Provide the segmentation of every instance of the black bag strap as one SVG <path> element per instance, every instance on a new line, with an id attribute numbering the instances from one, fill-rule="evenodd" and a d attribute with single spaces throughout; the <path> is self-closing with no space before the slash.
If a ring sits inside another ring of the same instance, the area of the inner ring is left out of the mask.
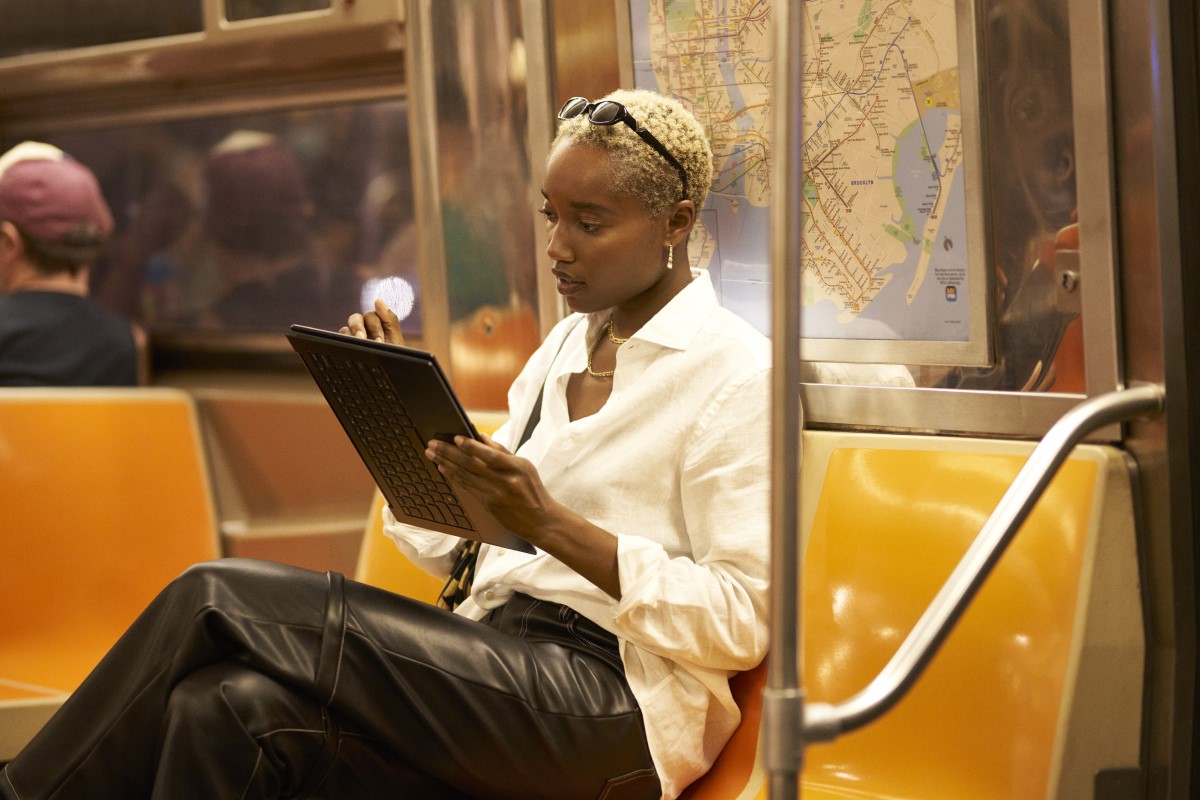
<path id="1" fill-rule="evenodd" d="M 452 611 L 469 596 L 481 542 L 473 539 L 466 539 L 456 548 L 455 562 L 443 587 L 436 601 L 436 605 Z M 541 407 L 545 389 L 550 373 L 567 339 L 583 318 L 582 316 L 565 334 L 551 362 L 520 438 L 513 451 L 514 453 L 528 441 L 540 420 Z"/>
<path id="2" fill-rule="evenodd" d="M 517 445 L 514 449 L 514 453 L 528 441 L 540 420 L 541 406 L 546 385 L 549 375 L 561 352 L 566 340 L 584 318 L 582 316 L 575 324 L 570 327 L 559 344 L 554 356 L 551 361 L 541 387 L 532 408 L 525 427 Z"/>

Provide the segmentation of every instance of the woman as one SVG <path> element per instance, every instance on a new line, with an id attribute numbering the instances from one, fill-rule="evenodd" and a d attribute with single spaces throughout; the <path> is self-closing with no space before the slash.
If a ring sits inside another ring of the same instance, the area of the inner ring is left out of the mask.
<path id="1" fill-rule="evenodd" d="M 700 124 L 676 102 L 648 92 L 617 92 L 599 103 L 569 100 L 548 160 L 542 208 L 559 291 L 573 312 L 532 357 L 510 391 L 511 422 L 490 441 L 431 442 L 427 454 L 462 489 L 477 494 L 502 521 L 538 548 L 533 555 L 483 546 L 470 595 L 453 614 L 352 582 L 272 564 L 229 560 L 190 569 L 157 598 L 55 718 L 4 773 L 0 794 L 6 797 L 325 797 L 672 798 L 710 766 L 739 720 L 727 677 L 757 664 L 766 650 L 769 347 L 763 337 L 718 305 L 706 273 L 688 269 L 686 241 L 711 181 L 711 154 Z M 386 511 L 387 533 L 418 564 L 446 573 L 460 541 L 400 525 Z M 398 342 L 400 324 L 384 306 L 350 318 L 346 331 Z M 509 453 L 539 399 L 540 420 L 516 456 Z"/>

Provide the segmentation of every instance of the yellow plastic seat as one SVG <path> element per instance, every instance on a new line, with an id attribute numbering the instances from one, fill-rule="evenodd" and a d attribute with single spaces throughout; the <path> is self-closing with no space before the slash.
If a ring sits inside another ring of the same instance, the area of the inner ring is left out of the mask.
<path id="1" fill-rule="evenodd" d="M 841 797 L 850 786 L 866 796 L 916 798 L 1032 798 L 1046 795 L 1074 625 L 1080 572 L 1087 543 L 1096 471 L 1095 462 L 1069 460 L 926 673 L 903 701 L 876 723 L 827 745 L 814 745 L 807 751 L 804 784 L 806 797 Z M 804 616 L 807 653 L 805 679 L 810 700 L 832 702 L 850 697 L 877 675 L 922 614 L 1024 462 L 1022 457 L 995 454 L 843 449 L 832 454 L 807 553 Z"/>
<path id="2" fill-rule="evenodd" d="M 4 546 L 5 583 L 0 600 L 0 761 L 13 757 L 159 591 L 190 564 L 218 557 L 219 550 L 208 475 L 192 401 L 186 393 L 165 389 L 4 389 L 0 391 L 0 520 Z"/>
<path id="3" fill-rule="evenodd" d="M 805 799 L 974 800 L 1085 796 L 1098 769 L 1137 765 L 1143 640 L 1129 474 L 1121 453 L 1110 448 L 1083 445 L 1074 451 L 916 687 L 885 716 L 863 729 L 806 749 L 801 794 Z M 953 569 L 1033 449 L 1030 443 L 805 431 L 801 494 L 806 551 L 803 597 L 805 686 L 810 702 L 839 702 L 865 687 L 890 658 Z M 761 693 L 766 681 L 766 664 L 732 678 L 732 688 L 744 719 L 711 770 L 683 793 L 685 800 L 766 800 L 767 780 L 760 753 Z M 382 500 L 377 496 L 359 567 L 360 579 L 433 602 L 440 583 L 411 565 L 380 532 Z"/>
<path id="4" fill-rule="evenodd" d="M 971 800 L 1089 796 L 1096 771 L 1138 764 L 1140 679 L 1144 653 L 1129 476 L 1122 455 L 1109 447 L 1077 447 L 921 679 L 897 707 L 863 729 L 804 750 L 803 798 L 888 798 L 892 800 Z M 801 499 L 808 539 L 803 580 L 804 682 L 810 702 L 839 702 L 862 690 L 889 660 L 958 561 L 1032 450 L 1024 443 L 806 431 Z M 684 793 L 689 800 L 766 798 L 766 778 L 757 746 L 764 668 L 745 685 L 734 686 L 746 719 L 711 771 Z"/>
<path id="5" fill-rule="evenodd" d="M 383 532 L 382 511 L 385 505 L 384 497 L 376 490 L 363 539 L 355 575 L 356 580 L 434 605 L 444 582 L 414 565 Z"/>

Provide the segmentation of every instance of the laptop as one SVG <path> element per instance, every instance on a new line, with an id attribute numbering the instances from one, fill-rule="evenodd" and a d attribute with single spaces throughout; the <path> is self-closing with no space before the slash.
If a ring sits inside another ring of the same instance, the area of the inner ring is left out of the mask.
<path id="1" fill-rule="evenodd" d="M 534 552 L 533 546 L 503 526 L 472 494 L 454 488 L 424 454 L 428 440 L 437 439 L 449 441 L 457 435 L 480 439 L 433 354 L 420 350 L 294 324 L 286 335 L 293 349 L 299 354 L 398 520 L 425 529 L 451 534 L 530 553 Z"/>

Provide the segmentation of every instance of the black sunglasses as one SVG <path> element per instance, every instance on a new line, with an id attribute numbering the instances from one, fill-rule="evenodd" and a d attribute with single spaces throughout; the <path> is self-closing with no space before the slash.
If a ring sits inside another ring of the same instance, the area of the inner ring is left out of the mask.
<path id="1" fill-rule="evenodd" d="M 610 100 L 602 100 L 593 103 L 582 97 L 572 97 L 566 101 L 557 114 L 558 120 L 567 120 L 587 113 L 590 123 L 598 125 L 613 125 L 623 121 L 642 139 L 666 159 L 671 166 L 678 172 L 682 182 L 682 199 L 688 198 L 688 182 L 685 170 L 675 157 L 668 151 L 662 143 L 632 116 L 623 104 Z"/>

